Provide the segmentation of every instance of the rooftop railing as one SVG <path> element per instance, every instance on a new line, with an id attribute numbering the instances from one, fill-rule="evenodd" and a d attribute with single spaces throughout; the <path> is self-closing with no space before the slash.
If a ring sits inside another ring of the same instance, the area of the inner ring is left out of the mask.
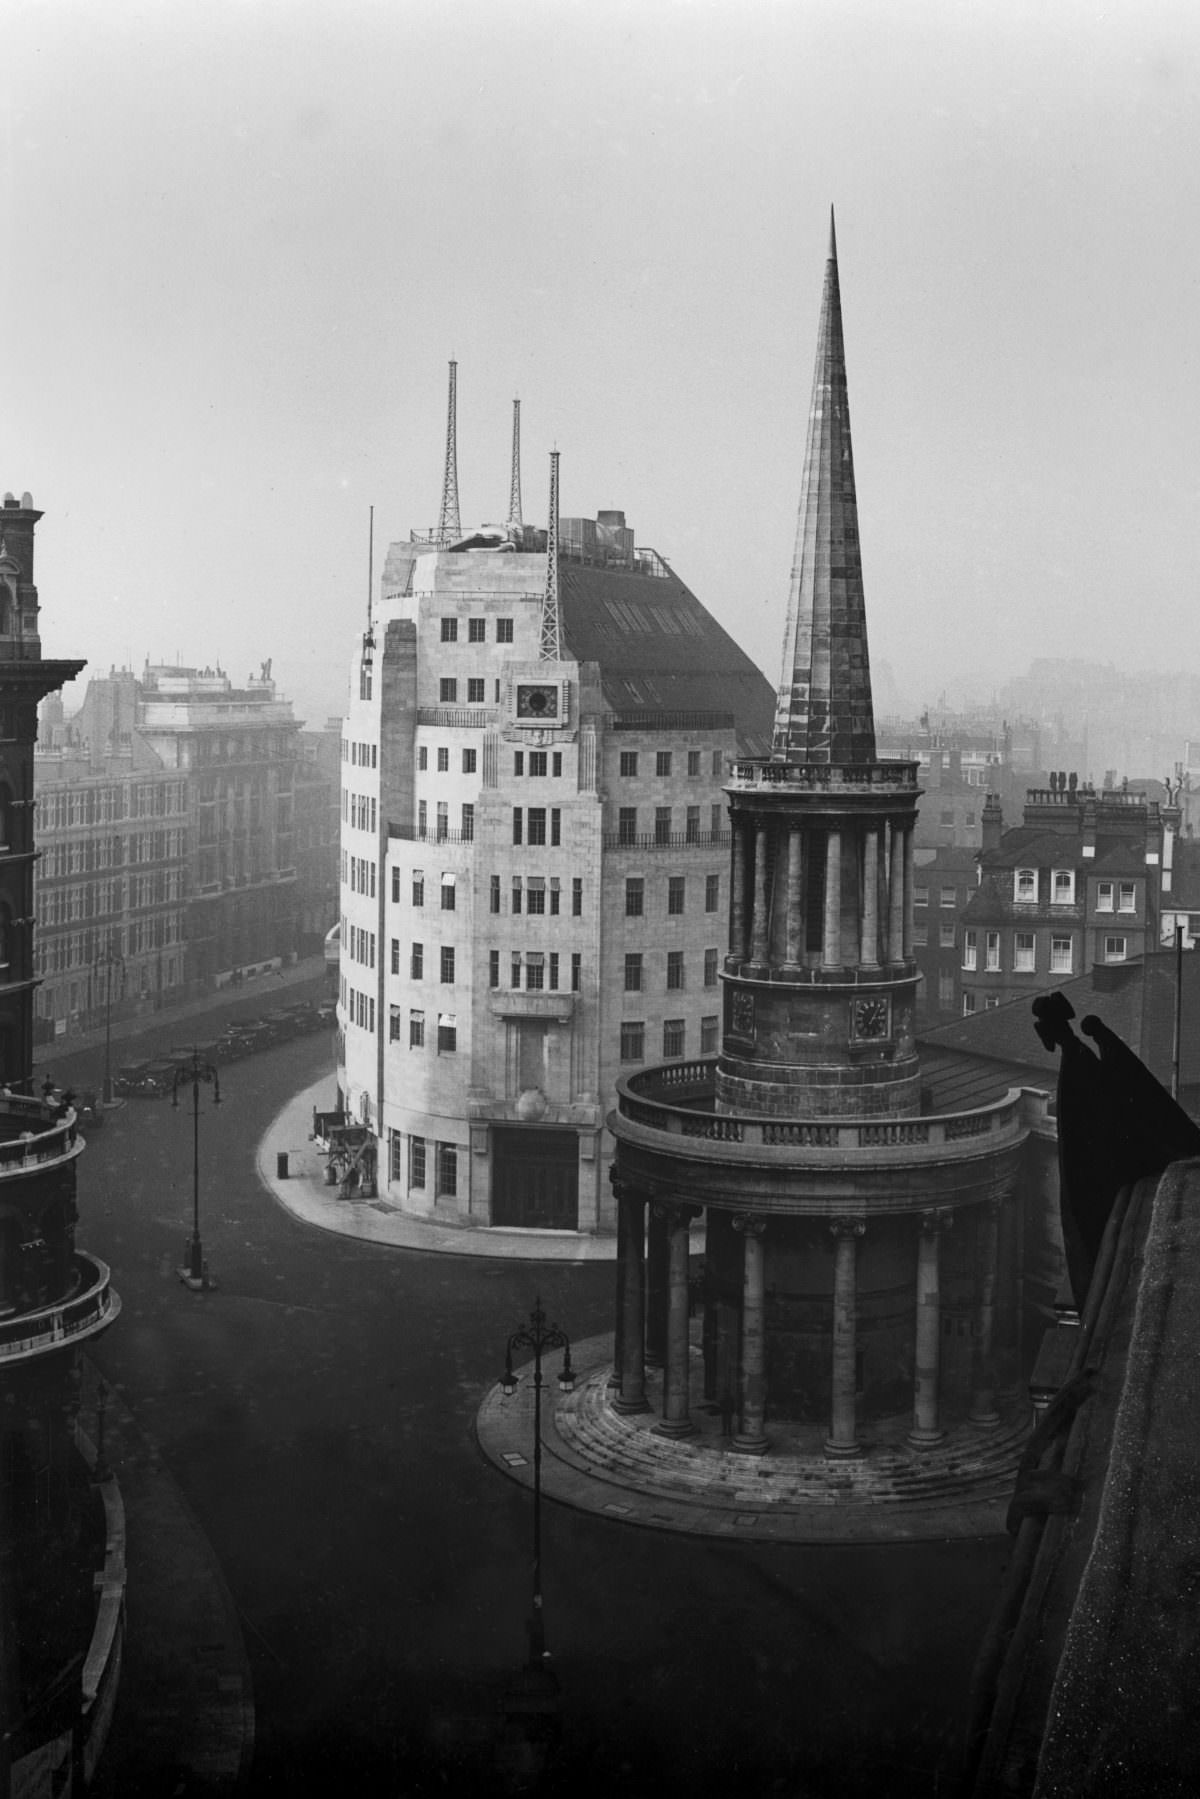
<path id="1" fill-rule="evenodd" d="M 719 1114 L 710 1109 L 698 1110 L 696 1101 L 714 1101 L 717 1057 L 663 1064 L 618 1081 L 618 1113 L 634 1123 L 674 1135 L 754 1147 L 850 1150 L 902 1146 L 938 1146 L 1009 1134 L 1020 1116 L 1021 1096 L 1017 1092 L 986 1106 L 956 1113 L 892 1119 L 800 1119 Z M 656 1097 L 661 1092 L 675 1092 L 681 1103 L 671 1104 Z"/>

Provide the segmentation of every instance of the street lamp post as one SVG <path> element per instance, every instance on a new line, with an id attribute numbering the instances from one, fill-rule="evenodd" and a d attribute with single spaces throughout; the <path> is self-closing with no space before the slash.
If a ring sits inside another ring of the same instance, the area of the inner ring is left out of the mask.
<path id="1" fill-rule="evenodd" d="M 172 1085 L 172 1106 L 178 1110 L 178 1092 L 181 1084 L 191 1083 L 193 1107 L 193 1230 L 187 1246 L 185 1265 L 178 1270 L 180 1278 L 193 1291 L 207 1291 L 217 1284 L 210 1279 L 202 1251 L 199 1215 L 199 1097 L 202 1083 L 212 1083 L 214 1106 L 221 1103 L 219 1079 L 216 1067 L 200 1057 L 197 1050 L 193 1049 L 186 1064 L 176 1069 Z"/>
<path id="2" fill-rule="evenodd" d="M 512 1397 L 519 1384 L 512 1363 L 514 1349 L 532 1348 L 534 1359 L 533 1558 L 532 1609 L 529 1630 L 531 1667 L 541 1666 L 548 1653 L 546 1648 L 541 1575 L 541 1431 L 542 1359 L 545 1352 L 561 1348 L 565 1356 L 558 1380 L 562 1392 L 570 1392 L 574 1385 L 569 1339 L 557 1325 L 548 1324 L 538 1296 L 528 1322 L 510 1335 L 506 1348 L 505 1371 L 500 1384 L 505 1397 Z"/>
<path id="3" fill-rule="evenodd" d="M 105 1054 L 102 1096 L 105 1107 L 112 1106 L 114 1099 L 111 1069 L 111 1007 L 113 972 L 116 966 L 124 971 L 124 958 L 114 951 L 110 944 L 96 960 L 95 967 L 105 968 Z"/>

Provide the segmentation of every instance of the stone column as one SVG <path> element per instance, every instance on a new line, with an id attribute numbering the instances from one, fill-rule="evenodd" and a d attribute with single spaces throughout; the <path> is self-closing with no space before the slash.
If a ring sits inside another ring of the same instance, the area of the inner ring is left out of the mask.
<path id="1" fill-rule="evenodd" d="M 889 862 L 888 962 L 895 965 L 904 959 L 904 834 L 894 822 L 890 827 Z"/>
<path id="2" fill-rule="evenodd" d="M 767 832 L 765 826 L 759 824 L 755 837 L 755 852 L 753 914 L 751 922 L 751 962 L 765 969 L 768 961 L 768 907 L 766 878 L 767 874 Z"/>
<path id="3" fill-rule="evenodd" d="M 877 967 L 879 962 L 879 927 L 878 904 L 879 872 L 879 834 L 876 826 L 870 824 L 865 832 L 863 862 L 863 887 L 861 917 L 861 962 L 868 968 Z"/>
<path id="4" fill-rule="evenodd" d="M 653 1208 L 662 1212 L 668 1250 L 669 1307 L 668 1311 L 662 1418 L 654 1428 L 657 1434 L 674 1437 L 692 1434 L 696 1428 L 689 1415 L 690 1340 L 689 1335 L 689 1228 L 699 1209 L 681 1204 Z"/>
<path id="5" fill-rule="evenodd" d="M 833 1300 L 831 1429 L 823 1447 L 827 1456 L 844 1459 L 861 1455 L 864 1451 L 857 1437 L 856 1420 L 857 1295 L 856 1288 L 857 1241 L 865 1234 L 865 1224 L 858 1220 L 844 1218 L 831 1221 L 829 1227 L 835 1238 L 835 1258 Z"/>
<path id="6" fill-rule="evenodd" d="M 1001 1421 L 995 1404 L 996 1384 L 994 1345 L 998 1248 L 999 1202 L 991 1199 L 982 1207 L 978 1222 L 977 1257 L 977 1299 L 974 1360 L 969 1423 L 990 1429 Z"/>
<path id="7" fill-rule="evenodd" d="M 626 1208 L 620 1201 L 619 1190 L 610 1170 L 610 1182 L 616 1191 L 617 1201 L 617 1246 L 615 1291 L 616 1297 L 614 1328 L 614 1353 L 613 1364 L 608 1383 L 610 1389 L 619 1390 L 623 1360 L 624 1332 L 624 1302 L 626 1273 L 628 1216 Z"/>
<path id="8" fill-rule="evenodd" d="M 655 1203 L 650 1206 L 647 1225 L 646 1304 L 646 1360 L 649 1366 L 662 1366 L 666 1358 L 668 1290 L 668 1227 L 666 1206 Z"/>
<path id="9" fill-rule="evenodd" d="M 769 1446 L 764 1430 L 765 1380 L 764 1307 L 764 1236 L 766 1220 L 749 1215 L 734 1217 L 733 1226 L 743 1237 L 743 1287 L 741 1333 L 741 1401 L 738 1428 L 733 1440 L 733 1448 L 746 1454 L 763 1454 Z"/>
<path id="10" fill-rule="evenodd" d="M 913 954 L 914 880 L 914 831 L 910 825 L 902 834 L 903 854 L 903 900 L 902 923 L 902 947 L 904 960 L 911 961 Z"/>
<path id="11" fill-rule="evenodd" d="M 620 1373 L 620 1393 L 613 1403 L 618 1412 L 637 1413 L 649 1410 L 645 1392 L 645 1194 L 623 1182 L 614 1184 L 619 1205 L 626 1213 L 626 1242 L 625 1275 L 622 1293 L 622 1357 Z"/>
<path id="12" fill-rule="evenodd" d="M 907 1439 L 915 1448 L 929 1447 L 942 1441 L 945 1434 L 939 1424 L 939 1374 L 941 1327 L 940 1306 L 940 1242 L 942 1231 L 950 1226 L 953 1214 L 935 1209 L 921 1213 L 917 1256 L 913 1426 Z"/>
<path id="13" fill-rule="evenodd" d="M 841 871 L 842 839 L 840 829 L 830 829 L 827 835 L 824 905 L 822 966 L 829 968 L 841 967 Z"/>
<path id="14" fill-rule="evenodd" d="M 739 963 L 746 957 L 746 899 L 747 871 L 746 866 L 747 832 L 740 814 L 734 813 L 732 817 L 731 889 L 729 923 L 729 955 Z"/>
<path id="15" fill-rule="evenodd" d="M 789 832 L 788 854 L 785 963 L 789 968 L 797 968 L 802 965 L 804 940 L 803 919 L 803 833 L 798 827 Z"/>

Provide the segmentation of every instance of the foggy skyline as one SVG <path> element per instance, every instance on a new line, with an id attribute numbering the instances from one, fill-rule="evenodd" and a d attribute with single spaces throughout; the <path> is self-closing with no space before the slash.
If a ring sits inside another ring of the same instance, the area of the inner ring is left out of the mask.
<path id="1" fill-rule="evenodd" d="M 261 0 L 147 9 L 48 2 L 17 9 L 6 28 L 3 456 L 0 483 L 44 508 L 37 567 L 47 653 L 86 655 L 92 674 L 145 658 L 222 665 L 238 682 L 265 659 L 312 726 L 343 704 L 351 639 L 366 614 L 368 507 L 375 505 L 375 580 L 388 542 L 437 520 L 448 357 L 459 360 L 459 482 L 464 526 L 506 513 L 511 397 L 521 395 L 525 519 L 545 520 L 549 448 L 560 449 L 564 516 L 616 506 L 776 680 L 831 203 L 835 204 L 872 661 L 916 708 L 967 669 L 993 668 L 998 682 L 1043 655 L 1169 668 L 1194 661 L 1199 387 L 1194 342 L 1200 152 L 1200 27 L 1184 5 L 981 5 L 544 3 L 319 7 Z"/>

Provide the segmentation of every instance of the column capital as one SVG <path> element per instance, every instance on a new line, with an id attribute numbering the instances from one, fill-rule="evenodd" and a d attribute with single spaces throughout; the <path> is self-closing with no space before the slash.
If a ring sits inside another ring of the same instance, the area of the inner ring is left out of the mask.
<path id="1" fill-rule="evenodd" d="M 738 1214 L 732 1218 L 732 1228 L 741 1235 L 761 1238 L 765 1233 L 767 1226 L 767 1219 L 761 1215 L 751 1214 Z"/>
<path id="2" fill-rule="evenodd" d="M 845 1217 L 839 1217 L 827 1220 L 828 1228 L 835 1238 L 858 1237 L 864 1237 L 866 1226 L 864 1220 Z"/>
<path id="3" fill-rule="evenodd" d="M 953 1211 L 947 1208 L 928 1208 L 919 1213 L 920 1228 L 923 1234 L 934 1235 L 952 1228 L 954 1222 Z"/>
<path id="4" fill-rule="evenodd" d="M 655 1196 L 650 1203 L 653 1216 L 664 1220 L 670 1229 L 682 1228 L 698 1216 L 702 1210 L 700 1206 L 684 1201 Z"/>

